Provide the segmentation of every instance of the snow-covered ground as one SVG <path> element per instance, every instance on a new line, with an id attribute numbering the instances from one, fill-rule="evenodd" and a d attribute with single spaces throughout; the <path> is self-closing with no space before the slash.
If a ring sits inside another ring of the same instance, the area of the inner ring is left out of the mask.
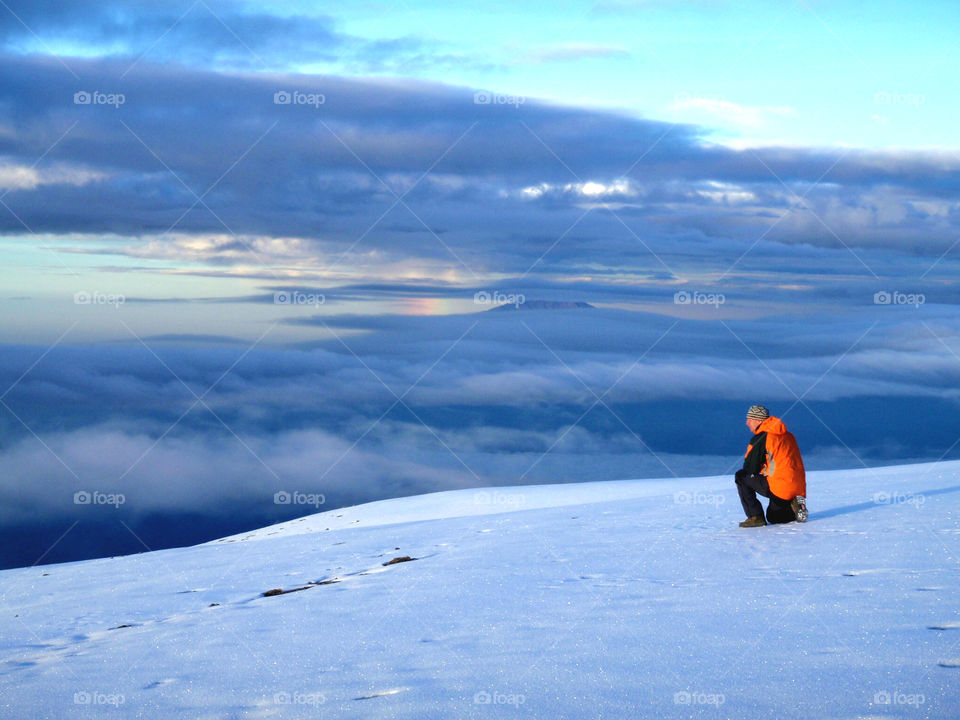
<path id="1" fill-rule="evenodd" d="M 2 718 L 446 718 L 960 718 L 960 462 L 809 474 L 810 522 L 744 530 L 736 526 L 742 516 L 731 477 L 628 481 L 456 491 L 385 501 L 320 514 L 204 545 L 123 557 L 0 572 L 0 712 Z M 264 597 L 271 588 L 299 591 Z M 399 555 L 416 560 L 383 565 Z"/>

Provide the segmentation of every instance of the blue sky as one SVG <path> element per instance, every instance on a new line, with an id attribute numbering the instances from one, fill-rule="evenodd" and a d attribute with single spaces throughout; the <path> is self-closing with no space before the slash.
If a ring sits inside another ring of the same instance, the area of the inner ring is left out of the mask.
<path id="1" fill-rule="evenodd" d="M 120 536 L 142 548 L 192 542 L 198 514 L 220 530 L 256 526 L 290 511 L 269 500 L 278 489 L 325 493 L 333 505 L 453 487 L 729 472 L 740 460 L 744 408 L 765 401 L 796 433 L 812 469 L 956 457 L 960 337 L 956 284 L 960 255 L 960 159 L 955 132 L 959 7 L 948 3 L 903 4 L 670 2 L 257 4 L 213 2 L 81 2 L 9 2 L 0 9 L 0 452 L 6 538 L 35 537 L 17 561 L 34 562 L 62 532 L 82 533 L 84 552 L 116 552 L 116 517 L 71 503 L 78 489 L 125 492 Z"/>
<path id="2" fill-rule="evenodd" d="M 445 5 L 426 3 L 384 4 L 372 12 L 367 7 L 342 19 L 344 31 L 364 37 L 422 37 L 465 60 L 412 70 L 412 75 L 460 85 L 478 85 L 504 92 L 575 104 L 618 109 L 648 117 L 705 124 L 723 141 L 869 147 L 957 147 L 949 118 L 958 99 L 951 77 L 956 61 L 959 8 L 953 3 L 926 3 L 919 7 L 890 2 L 870 4 L 846 2 L 624 2 Z M 303 67 L 351 73 L 349 61 Z M 882 105 L 885 92 L 893 101 Z"/>

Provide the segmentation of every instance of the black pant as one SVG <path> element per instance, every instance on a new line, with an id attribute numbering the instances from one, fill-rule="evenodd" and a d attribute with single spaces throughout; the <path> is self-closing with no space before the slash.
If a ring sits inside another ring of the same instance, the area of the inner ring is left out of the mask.
<path id="1" fill-rule="evenodd" d="M 773 524 L 791 522 L 797 518 L 790 505 L 790 501 L 778 497 L 770 491 L 767 478 L 762 475 L 748 475 L 741 469 L 735 476 L 739 495 L 746 517 L 764 516 L 763 506 L 757 498 L 757 494 L 761 495 L 770 499 L 766 514 L 767 522 Z"/>

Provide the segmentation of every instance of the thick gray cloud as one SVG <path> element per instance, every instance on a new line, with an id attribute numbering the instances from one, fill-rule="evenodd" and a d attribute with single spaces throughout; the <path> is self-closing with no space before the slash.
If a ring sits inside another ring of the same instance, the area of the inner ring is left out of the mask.
<path id="1" fill-rule="evenodd" d="M 337 29 L 334 19 L 308 6 L 295 11 L 287 6 L 283 12 L 268 12 L 253 4 L 223 0 L 178 3 L 144 0 L 121 2 L 80 0 L 76 2 L 37 2 L 9 0 L 0 16 L 0 44 L 13 53 L 43 52 L 63 54 L 63 47 L 71 48 L 71 55 L 117 57 L 131 70 L 144 58 L 156 62 L 239 70 L 278 71 L 309 65 L 347 61 L 359 70 L 378 72 L 421 69 L 432 64 L 470 61 L 449 51 L 437 43 L 411 37 L 378 40 L 352 36 Z M 76 73 L 73 59 L 64 56 L 62 65 Z"/>
<path id="2" fill-rule="evenodd" d="M 257 435 L 282 429 L 322 427 L 352 442 L 393 405 L 396 413 L 386 419 L 420 425 L 404 405 L 394 405 L 398 396 L 440 433 L 484 425 L 555 432 L 611 387 L 606 403 L 621 407 L 704 401 L 738 404 L 759 396 L 789 408 L 799 395 L 807 402 L 827 404 L 874 397 L 955 399 L 960 371 L 954 309 L 930 304 L 917 309 L 874 306 L 858 317 L 818 315 L 801 325 L 782 316 L 726 321 L 687 320 L 620 310 L 515 311 L 443 316 L 350 315 L 317 317 L 315 324 L 334 333 L 329 339 L 296 349 L 242 344 L 184 345 L 178 338 L 146 338 L 159 358 L 138 343 L 56 347 L 44 355 L 43 348 L 5 346 L 0 354 L 3 381 L 10 386 L 38 357 L 43 357 L 4 399 L 11 409 L 37 432 L 107 423 L 158 437 L 191 406 L 173 433 L 225 433 L 221 420 L 242 435 Z M 7 439 L 25 433 L 10 413 L 2 416 Z M 659 450 L 671 453 L 689 444 L 666 437 Z"/>
<path id="3" fill-rule="evenodd" d="M 29 167 L 42 155 L 35 183 L 10 186 L 0 212 L 0 225 L 6 232 L 77 232 L 156 236 L 175 247 L 168 233 L 237 235 L 236 248 L 245 249 L 249 236 L 301 239 L 303 253 L 328 257 L 351 248 L 357 253 L 374 249 L 389 258 L 442 261 L 464 273 L 522 272 L 579 274 L 624 266 L 669 274 L 732 267 L 741 270 L 794 268 L 820 277 L 823 264 L 834 271 L 883 276 L 891 256 L 925 257 L 928 267 L 955 244 L 958 230 L 956 201 L 960 172 L 956 159 L 935 155 L 785 148 L 738 150 L 704 144 L 696 128 L 527 100 L 520 106 L 474 103 L 473 90 L 420 82 L 313 76 L 230 74 L 144 62 L 123 78 L 127 64 L 117 60 L 71 60 L 82 76 L 79 82 L 52 59 L 7 55 L 1 69 L 0 154 L 12 167 Z M 124 94 L 120 108 L 73 104 L 75 91 Z M 317 106 L 273 103 L 276 91 L 324 97 Z M 210 264 L 233 262 L 220 246 Z M 950 256 L 935 272 L 946 272 L 953 262 Z"/>

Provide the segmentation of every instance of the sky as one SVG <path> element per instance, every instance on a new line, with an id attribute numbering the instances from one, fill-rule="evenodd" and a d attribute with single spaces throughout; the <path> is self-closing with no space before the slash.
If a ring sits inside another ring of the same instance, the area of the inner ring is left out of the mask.
<path id="1" fill-rule="evenodd" d="M 745 408 L 762 401 L 794 431 L 810 468 L 864 467 L 957 457 L 960 347 L 956 284 L 960 251 L 960 152 L 955 132 L 960 9 L 952 3 L 740 2 L 382 3 L 82 2 L 4 2 L 0 11 L 0 559 L 8 567 L 198 542 L 317 509 L 275 502 L 276 492 L 323 496 L 323 508 L 455 487 L 721 474 L 736 469 L 746 443 Z M 77 492 L 124 502 L 77 502 Z"/>

